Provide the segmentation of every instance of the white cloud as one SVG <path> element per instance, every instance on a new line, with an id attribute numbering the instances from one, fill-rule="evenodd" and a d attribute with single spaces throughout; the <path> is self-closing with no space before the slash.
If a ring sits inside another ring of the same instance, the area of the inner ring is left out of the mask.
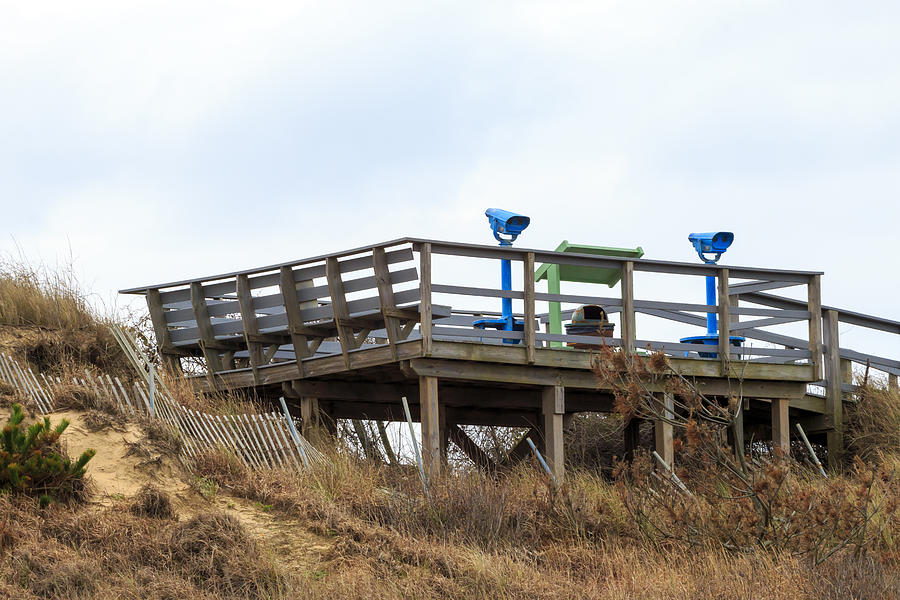
<path id="1" fill-rule="evenodd" d="M 29 253 L 51 260 L 71 247 L 86 275 L 105 295 L 119 287 L 268 263 L 406 235 L 490 242 L 482 210 L 491 205 L 510 207 L 535 217 L 522 243 L 552 248 L 559 240 L 612 245 L 642 245 L 651 257 L 693 261 L 685 236 L 691 229 L 729 227 L 738 234 L 728 262 L 825 271 L 825 302 L 896 317 L 897 278 L 884 275 L 885 266 L 897 250 L 900 77 L 893 63 L 900 52 L 900 11 L 890 2 L 845 7 L 818 3 L 658 2 L 395 3 L 271 3 L 153 2 L 21 3 L 0 1 L 0 202 L 7 230 Z"/>

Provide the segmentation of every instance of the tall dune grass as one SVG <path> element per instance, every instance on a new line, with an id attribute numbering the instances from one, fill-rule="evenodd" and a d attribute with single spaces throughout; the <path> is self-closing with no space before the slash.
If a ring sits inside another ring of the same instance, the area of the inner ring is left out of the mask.
<path id="1" fill-rule="evenodd" d="M 8 258 L 0 259 L 0 323 L 10 325 L 24 325 L 54 329 L 77 330 L 92 327 L 100 319 L 90 305 L 71 267 L 64 267 L 59 269 L 39 268 Z"/>

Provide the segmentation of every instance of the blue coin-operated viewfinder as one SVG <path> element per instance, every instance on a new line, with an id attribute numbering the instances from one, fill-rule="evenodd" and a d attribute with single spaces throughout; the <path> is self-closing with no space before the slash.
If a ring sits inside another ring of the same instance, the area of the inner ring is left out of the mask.
<path id="1" fill-rule="evenodd" d="M 713 264 L 717 263 L 721 256 L 730 246 L 733 242 L 734 238 L 734 234 L 730 232 L 710 232 L 706 233 L 691 233 L 688 239 L 692 243 L 700 258 L 707 264 Z M 706 254 L 715 254 L 714 258 L 707 257 Z"/>
<path id="2" fill-rule="evenodd" d="M 694 247 L 700 258 L 705 264 L 716 264 L 723 254 L 734 241 L 734 234 L 730 232 L 707 232 L 705 233 L 691 233 L 688 238 Z M 718 346 L 717 318 L 715 313 L 707 313 L 707 335 L 693 336 L 680 339 L 681 343 L 697 344 L 713 346 Z M 706 305 L 717 305 L 716 276 L 706 276 Z M 730 345 L 740 347 L 745 339 L 740 336 L 730 336 L 729 341 Z M 718 353 L 712 352 L 698 352 L 702 358 L 716 358 Z"/>
<path id="3" fill-rule="evenodd" d="M 511 246 L 513 242 L 530 224 L 530 217 L 497 208 L 490 208 L 484 211 L 495 238 L 499 241 L 501 246 Z M 474 322 L 473 327 L 480 329 L 495 329 L 503 331 L 524 331 L 524 322 L 512 316 L 512 298 L 502 298 L 502 304 L 501 319 L 481 319 Z M 501 289 L 505 291 L 511 291 L 511 264 L 509 259 L 501 259 Z M 509 344 L 517 344 L 519 340 L 503 338 L 503 342 Z"/>
<path id="4" fill-rule="evenodd" d="M 512 245 L 512 242 L 530 225 L 530 218 L 526 216 L 495 208 L 489 208 L 485 212 L 494 235 L 501 245 Z M 501 237 L 504 235 L 510 236 L 507 238 Z"/>

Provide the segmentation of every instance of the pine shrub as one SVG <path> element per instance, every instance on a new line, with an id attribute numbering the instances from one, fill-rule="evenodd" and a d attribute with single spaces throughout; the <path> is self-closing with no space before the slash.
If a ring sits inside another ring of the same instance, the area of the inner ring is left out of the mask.
<path id="1" fill-rule="evenodd" d="M 58 440 L 70 423 L 64 418 L 55 428 L 51 426 L 50 419 L 46 417 L 27 427 L 23 424 L 25 416 L 19 404 L 13 404 L 10 417 L 0 436 L 0 492 L 24 494 L 39 498 L 41 505 L 45 506 L 51 502 L 78 498 L 84 491 L 84 478 L 87 463 L 95 454 L 95 450 L 87 449 L 74 463 L 67 457 Z"/>

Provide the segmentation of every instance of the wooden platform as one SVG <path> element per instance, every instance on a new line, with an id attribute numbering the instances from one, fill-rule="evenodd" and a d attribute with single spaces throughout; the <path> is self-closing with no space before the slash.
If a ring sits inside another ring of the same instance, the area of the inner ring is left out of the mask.
<path id="1" fill-rule="evenodd" d="M 547 306 L 560 304 L 564 320 L 578 304 L 600 304 L 616 321 L 616 336 L 603 341 L 622 352 L 660 351 L 668 354 L 674 369 L 695 382 L 707 396 L 743 398 L 745 427 L 768 426 L 777 445 L 788 444 L 794 421 L 826 439 L 833 454 L 839 454 L 843 402 L 854 389 L 847 377 L 850 361 L 859 361 L 894 376 L 900 374 L 900 361 L 839 347 L 837 324 L 841 321 L 900 334 L 900 322 L 824 307 L 820 299 L 820 273 L 644 260 L 406 238 L 258 269 L 123 290 L 146 295 L 161 355 L 176 369 L 183 359 L 202 360 L 208 374 L 193 379 L 200 390 L 253 389 L 260 397 L 293 399 L 306 422 L 364 418 L 402 420 L 401 397 L 409 399 L 414 418 L 422 422 L 428 468 L 439 469 L 442 450 L 451 440 L 476 460 L 478 454 L 457 424 L 527 426 L 542 442 L 554 469 L 562 473 L 562 426 L 573 413 L 612 410 L 612 397 L 590 370 L 592 353 L 565 346 L 573 343 L 596 344 L 598 338 L 549 332 Z M 619 294 L 608 298 L 606 285 L 586 294 L 545 293 L 535 289 L 536 263 L 620 271 Z M 687 303 L 667 298 L 635 298 L 635 276 L 643 273 L 696 279 L 698 291 L 705 275 L 717 278 L 719 302 L 715 305 Z M 704 327 L 709 311 L 718 314 L 720 344 L 703 348 L 715 358 L 700 357 L 697 345 L 636 337 L 636 316 Z M 520 264 L 522 285 L 511 291 L 471 286 L 467 274 L 503 257 Z M 495 316 L 499 298 L 512 298 L 526 327 L 517 333 L 473 329 L 475 320 Z M 805 301 L 770 294 L 771 289 L 803 287 Z M 465 268 L 432 268 L 432 257 L 465 262 Z M 772 330 L 796 322 L 804 323 L 805 337 Z M 735 349 L 727 342 L 733 333 L 758 342 Z M 660 453 L 670 457 L 671 433 L 662 432 Z M 810 384 L 824 385 L 825 395 L 810 394 Z"/>

